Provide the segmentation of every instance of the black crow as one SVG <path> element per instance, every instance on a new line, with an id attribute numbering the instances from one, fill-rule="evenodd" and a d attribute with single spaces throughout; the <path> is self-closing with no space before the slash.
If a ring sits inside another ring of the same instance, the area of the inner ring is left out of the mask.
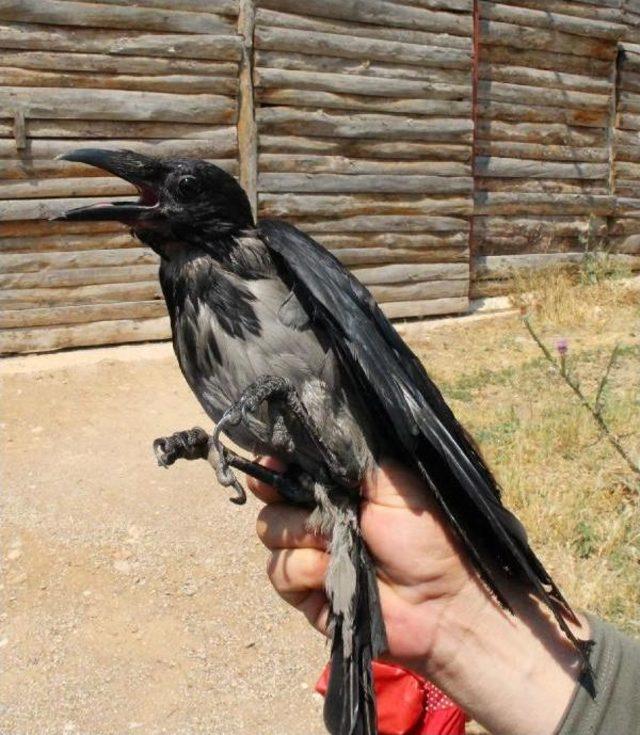
<path id="1" fill-rule="evenodd" d="M 504 607 L 511 610 L 504 579 L 515 580 L 547 605 L 588 668 L 588 643 L 575 638 L 567 622 L 576 618 L 529 544 L 521 525 L 502 504 L 498 485 L 477 449 L 418 360 L 381 311 L 369 291 L 324 248 L 290 224 L 275 220 L 254 221 L 249 201 L 234 177 L 206 161 L 185 159 L 159 160 L 126 150 L 100 150 L 88 148 L 62 156 L 64 160 L 87 163 L 125 179 L 138 188 L 139 201 L 99 204 L 68 211 L 62 220 L 121 221 L 161 257 L 160 280 L 170 317 L 175 354 L 186 380 L 216 427 L 211 437 L 201 429 L 181 432 L 154 442 L 159 462 L 170 465 L 178 458 L 208 457 L 223 484 L 234 487 L 236 503 L 246 498 L 232 467 L 272 482 L 287 501 L 313 507 L 312 524 L 330 537 L 331 560 L 326 584 L 331 610 L 331 672 L 325 706 L 325 723 L 333 735 L 370 735 L 377 731 L 370 661 L 385 650 L 386 641 L 374 571 L 358 526 L 359 484 L 384 453 L 419 472 L 487 587 Z M 242 458 L 221 444 L 222 433 L 249 452 L 279 456 L 291 469 L 279 476 Z"/>

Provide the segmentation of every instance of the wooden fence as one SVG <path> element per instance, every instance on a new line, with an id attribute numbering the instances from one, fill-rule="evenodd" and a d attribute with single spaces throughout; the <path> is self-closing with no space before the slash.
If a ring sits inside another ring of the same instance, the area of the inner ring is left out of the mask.
<path id="1" fill-rule="evenodd" d="M 588 229 L 609 243 L 631 267 L 640 267 L 640 50 L 640 0 L 312 0 L 137 0 L 135 6 L 125 0 L 2 0 L 0 6 L 0 351 L 6 353 L 165 338 L 170 334 L 157 283 L 157 259 L 115 224 L 47 223 L 46 218 L 69 207 L 134 193 L 129 185 L 79 165 L 56 161 L 54 156 L 85 144 L 210 159 L 239 176 L 261 216 L 287 217 L 324 243 L 367 284 L 392 318 L 465 312 L 471 298 L 505 292 L 511 268 L 581 258 Z"/>

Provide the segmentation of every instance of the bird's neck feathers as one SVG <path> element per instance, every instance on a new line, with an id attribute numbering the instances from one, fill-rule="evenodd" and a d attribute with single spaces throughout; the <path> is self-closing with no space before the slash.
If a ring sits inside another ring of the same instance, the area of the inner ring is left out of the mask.
<path id="1" fill-rule="evenodd" d="M 196 260 L 207 259 L 224 270 L 244 278 L 254 279 L 267 277 L 273 273 L 274 267 L 269 251 L 253 228 L 226 233 L 210 233 L 192 230 L 188 233 L 176 233 L 169 236 L 151 232 L 136 233 L 139 238 L 161 256 L 163 268 L 175 272 L 188 267 Z"/>

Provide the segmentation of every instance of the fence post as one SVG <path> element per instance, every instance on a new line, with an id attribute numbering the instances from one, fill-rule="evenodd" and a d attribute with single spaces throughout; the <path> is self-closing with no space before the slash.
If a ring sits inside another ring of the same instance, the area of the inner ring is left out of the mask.
<path id="1" fill-rule="evenodd" d="M 255 217 L 257 213 L 257 149 L 258 145 L 254 103 L 253 76 L 253 70 L 255 11 L 255 0 L 239 0 L 238 32 L 243 38 L 242 53 L 239 69 L 239 104 L 237 128 L 240 175 L 240 182 L 247 194 Z"/>

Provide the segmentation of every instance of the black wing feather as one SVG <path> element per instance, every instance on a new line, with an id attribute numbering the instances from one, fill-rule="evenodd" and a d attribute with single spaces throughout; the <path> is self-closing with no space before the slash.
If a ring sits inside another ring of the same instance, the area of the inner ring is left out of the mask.
<path id="1" fill-rule="evenodd" d="M 351 373 L 358 377 L 365 396 L 374 398 L 387 416 L 406 456 L 412 459 L 433 492 L 440 506 L 465 547 L 482 578 L 503 606 L 510 607 L 499 580 L 506 574 L 523 582 L 547 604 L 567 636 L 578 648 L 583 649 L 567 625 L 565 617 L 576 618 L 556 586 L 529 546 L 521 525 L 501 503 L 499 487 L 472 440 L 456 419 L 422 365 L 384 315 L 368 290 L 359 282 L 322 246 L 291 225 L 277 220 L 262 220 L 258 226 L 261 237 L 297 286 L 299 295 L 313 314 L 313 320 L 322 326 Z"/>

